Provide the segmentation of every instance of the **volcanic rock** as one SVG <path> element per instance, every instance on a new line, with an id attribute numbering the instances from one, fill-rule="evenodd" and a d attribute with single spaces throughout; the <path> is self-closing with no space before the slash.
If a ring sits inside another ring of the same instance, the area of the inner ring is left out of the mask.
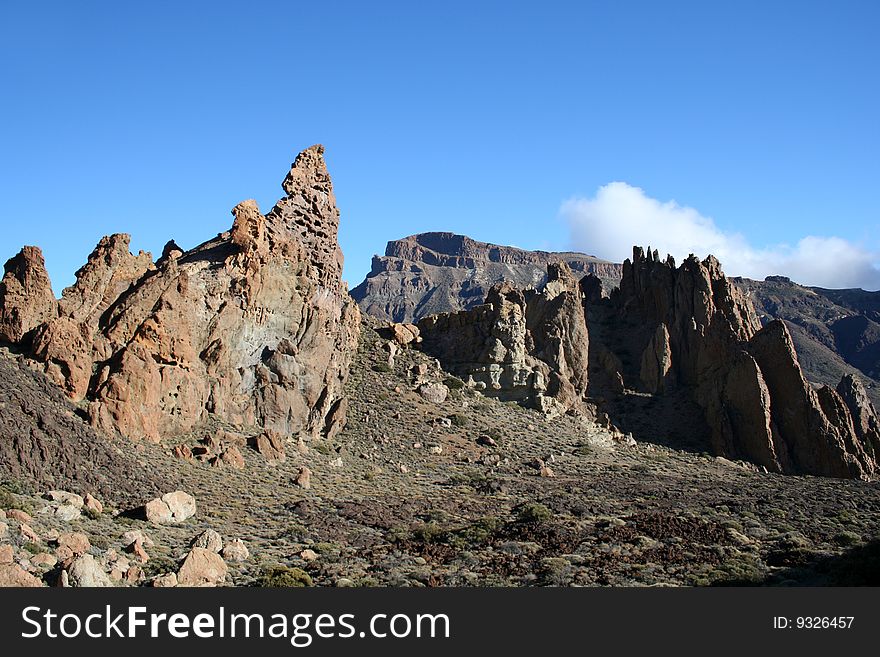
<path id="1" fill-rule="evenodd" d="M 580 290 L 566 263 L 548 264 L 547 282 L 541 292 L 531 289 L 520 291 L 506 283 L 493 287 L 483 304 L 472 309 L 427 317 L 418 324 L 423 341 L 420 349 L 439 359 L 444 368 L 484 394 L 518 402 L 548 412 L 560 412 L 583 407 L 582 400 L 587 383 L 588 336 Z"/>
<path id="2" fill-rule="evenodd" d="M 232 229 L 185 253 L 171 243 L 155 265 L 148 254 L 130 255 L 128 235 L 118 234 L 103 238 L 55 308 L 39 251 L 25 251 L 9 263 L 0 302 L 0 318 L 6 339 L 17 343 L 35 325 L 30 355 L 42 364 L 48 376 L 74 400 L 89 399 L 89 420 L 101 431 L 154 441 L 190 430 L 211 416 L 237 426 L 255 426 L 289 435 L 332 437 L 346 421 L 343 388 L 359 331 L 359 313 L 341 280 L 342 258 L 337 239 L 339 215 L 321 146 L 313 146 L 298 155 L 282 185 L 286 195 L 264 216 L 251 199 L 234 207 Z"/>
<path id="3" fill-rule="evenodd" d="M 4 268 L 4 275 L 0 283 L 0 342 L 18 343 L 39 325 L 56 317 L 58 310 L 58 304 L 53 293 L 41 250 L 33 246 L 25 246 L 17 255 L 6 262 Z"/>
<path id="4" fill-rule="evenodd" d="M 186 557 L 177 574 L 177 586 L 187 587 L 215 586 L 224 582 L 228 572 L 228 568 L 220 555 L 211 550 L 195 546 Z"/>
<path id="5" fill-rule="evenodd" d="M 66 571 L 69 586 L 74 587 L 113 587 L 112 581 L 96 559 L 90 554 L 86 553 L 77 557 Z"/>
<path id="6" fill-rule="evenodd" d="M 196 514 L 196 502 L 192 496 L 182 491 L 177 491 L 166 494 L 147 503 L 144 508 L 144 515 L 147 520 L 157 525 L 170 524 L 179 524 Z"/>

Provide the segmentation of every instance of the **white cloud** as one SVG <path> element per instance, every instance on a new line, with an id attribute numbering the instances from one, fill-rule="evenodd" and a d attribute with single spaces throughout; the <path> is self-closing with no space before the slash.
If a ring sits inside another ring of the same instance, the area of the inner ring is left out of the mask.
<path id="1" fill-rule="evenodd" d="M 680 262 L 691 253 L 703 258 L 709 254 L 716 255 L 728 275 L 762 279 L 768 275 L 784 275 L 801 284 L 835 288 L 860 287 L 870 290 L 880 289 L 880 254 L 838 237 L 805 236 L 794 245 L 781 244 L 763 248 L 753 247 L 742 234 L 722 231 L 711 218 L 703 216 L 695 209 L 678 205 L 675 201 L 662 202 L 647 196 L 643 190 L 623 182 L 613 182 L 599 188 L 594 198 L 574 198 L 562 203 L 561 214 L 570 227 L 572 248 L 618 262 L 631 255 L 633 245 L 650 246 L 658 250 L 663 258 L 669 252 Z"/>

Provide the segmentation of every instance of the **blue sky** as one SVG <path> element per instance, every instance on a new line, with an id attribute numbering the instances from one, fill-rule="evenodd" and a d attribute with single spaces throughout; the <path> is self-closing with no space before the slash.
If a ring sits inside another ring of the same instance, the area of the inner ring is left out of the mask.
<path id="1" fill-rule="evenodd" d="M 11 257 L 23 243 L 42 245 L 57 292 L 73 281 L 73 273 L 104 233 L 130 232 L 133 247 L 158 253 L 169 238 L 188 248 L 229 227 L 234 204 L 252 196 L 266 212 L 281 194 L 280 183 L 298 150 L 323 142 L 342 214 L 341 239 L 350 286 L 358 284 L 387 240 L 426 230 L 452 230 L 483 240 L 544 249 L 578 248 L 616 260 L 627 242 L 652 240 L 661 250 L 716 249 L 737 273 L 794 273 L 806 283 L 880 286 L 880 184 L 880 37 L 880 3 L 868 1 L 764 2 L 299 2 L 3 3 L 0 7 L 0 89 L 2 227 L 0 257 Z"/>

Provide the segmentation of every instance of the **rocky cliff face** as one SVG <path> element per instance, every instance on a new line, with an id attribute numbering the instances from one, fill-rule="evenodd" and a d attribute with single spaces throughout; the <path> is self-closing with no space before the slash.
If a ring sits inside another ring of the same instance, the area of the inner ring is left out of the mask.
<path id="1" fill-rule="evenodd" d="M 636 248 L 632 259 L 624 263 L 621 285 L 606 302 L 618 325 L 629 327 L 628 334 L 605 346 L 620 357 L 619 362 L 639 362 L 640 369 L 623 367 L 620 374 L 626 388 L 657 394 L 677 387 L 702 409 L 711 447 L 716 453 L 757 463 L 773 471 L 843 477 L 870 477 L 877 467 L 869 439 L 854 430 L 853 414 L 873 416 L 873 409 L 854 391 L 850 406 L 831 388 L 814 389 L 804 377 L 789 329 L 781 320 L 772 321 L 763 327 L 745 293 L 724 275 L 717 260 L 710 256 L 702 262 L 692 256 L 678 268 L 670 257 L 661 262 L 657 253 Z M 640 360 L 631 357 L 640 352 Z"/>
<path id="2" fill-rule="evenodd" d="M 471 309 L 426 317 L 418 323 L 422 350 L 437 357 L 445 368 L 485 394 L 505 400 L 512 400 L 548 413 L 583 410 L 587 383 L 588 335 L 578 283 L 565 262 L 548 265 L 546 284 L 540 292 L 533 289 L 517 290 L 509 282 L 493 286 L 483 304 Z"/>
<path id="3" fill-rule="evenodd" d="M 744 290 L 754 304 L 762 322 L 767 323 L 775 319 L 782 319 L 787 323 L 796 347 L 801 365 L 811 381 L 835 387 L 842 376 L 857 369 L 864 381 L 872 387 L 867 391 L 875 406 L 880 398 L 880 293 L 861 290 L 834 290 L 800 285 L 785 277 L 772 276 L 762 281 L 739 278 L 733 279 L 736 285 Z"/>
<path id="4" fill-rule="evenodd" d="M 0 284 L 0 342 L 19 343 L 37 327 L 43 323 L 52 319 L 57 315 L 58 305 L 53 293 L 41 250 L 34 246 L 25 246 L 17 255 L 6 262 L 4 269 L 4 276 Z"/>
<path id="5" fill-rule="evenodd" d="M 301 152 L 282 184 L 286 195 L 264 216 L 253 201 L 244 201 L 234 208 L 232 229 L 185 253 L 171 241 L 156 264 L 148 254 L 130 255 L 127 235 L 104 237 L 77 276 L 77 280 L 50 311 L 39 272 L 42 265 L 33 254 L 21 253 L 34 275 L 23 275 L 8 266 L 11 292 L 0 297 L 0 312 L 9 342 L 20 343 L 20 335 L 37 322 L 29 352 L 73 400 L 88 400 L 91 423 L 101 430 L 152 440 L 190 430 L 211 416 L 236 425 L 261 427 L 289 435 L 334 435 L 346 420 L 343 386 L 359 331 L 359 314 L 341 279 L 342 258 L 337 241 L 339 214 L 320 145 Z"/>
<path id="6" fill-rule="evenodd" d="M 731 458 L 749 461 L 773 471 L 850 478 L 871 478 L 876 470 L 876 413 L 855 378 L 845 378 L 835 391 L 827 386 L 817 390 L 804 377 L 790 333 L 784 323 L 776 320 L 763 327 L 747 295 L 724 275 L 719 262 L 711 256 L 702 261 L 691 255 L 678 268 L 671 257 L 661 261 L 656 251 L 635 249 L 632 260 L 623 262 L 621 284 L 608 298 L 600 294 L 600 282 L 590 273 L 578 283 L 564 263 L 548 265 L 547 282 L 540 291 L 515 289 L 509 282 L 492 287 L 484 304 L 468 310 L 427 317 L 418 322 L 423 349 L 471 386 L 492 395 L 549 412 L 569 411 L 603 418 L 642 437 L 646 424 L 655 436 L 680 424 L 700 448 Z"/>
<path id="7" fill-rule="evenodd" d="M 604 281 L 607 290 L 616 285 L 620 277 L 620 265 L 579 253 L 554 253 L 531 251 L 479 242 L 465 236 L 448 233 L 436 232 L 415 235 L 388 243 L 384 257 L 374 256 L 371 271 L 363 282 L 351 291 L 362 310 L 380 319 L 398 322 L 413 322 L 429 315 L 467 309 L 482 304 L 493 285 L 503 282 L 522 288 L 530 286 L 539 287 L 545 283 L 547 264 L 564 261 L 575 274 L 593 273 Z"/>

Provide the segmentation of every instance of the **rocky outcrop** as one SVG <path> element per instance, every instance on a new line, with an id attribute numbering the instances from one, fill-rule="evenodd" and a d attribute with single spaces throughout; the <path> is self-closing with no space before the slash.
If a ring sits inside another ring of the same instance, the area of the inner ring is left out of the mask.
<path id="1" fill-rule="evenodd" d="M 25 246 L 17 255 L 6 262 L 4 268 L 4 275 L 0 284 L 0 342 L 19 343 L 32 331 L 41 324 L 54 318 L 58 311 L 58 305 L 53 293 L 41 250 L 33 246 Z"/>
<path id="2" fill-rule="evenodd" d="M 607 302 L 618 328 L 618 339 L 606 345 L 620 363 L 635 360 L 626 354 L 640 354 L 639 368 L 621 366 L 624 389 L 640 389 L 656 394 L 675 388 L 701 407 L 708 432 L 707 441 L 716 454 L 757 463 L 773 471 L 841 477 L 869 477 L 877 467 L 876 459 L 863 446 L 870 443 L 857 434 L 850 409 L 840 394 L 827 387 L 817 391 L 808 383 L 801 368 L 791 336 L 784 322 L 774 321 L 762 328 L 752 305 L 742 290 L 725 277 L 717 260 L 710 256 L 702 262 L 692 255 L 678 268 L 671 257 L 661 261 L 656 251 L 635 248 L 632 259 L 624 263 L 621 284 Z"/>
<path id="3" fill-rule="evenodd" d="M 880 420 L 875 408 L 869 399 L 861 382 L 854 375 L 850 374 L 843 377 L 835 390 L 849 411 L 853 422 L 853 429 L 867 455 L 874 459 L 875 463 L 880 463 Z"/>
<path id="4" fill-rule="evenodd" d="M 130 438 L 154 440 L 190 430 L 212 416 L 234 425 L 257 427 L 284 435 L 333 436 L 346 421 L 343 387 L 359 331 L 359 313 L 341 280 L 342 258 L 337 239 L 339 213 L 320 145 L 301 152 L 282 183 L 285 195 L 265 216 L 251 199 L 234 207 L 232 229 L 185 253 L 171 241 L 155 265 L 148 254 L 130 255 L 128 235 L 104 237 L 59 303 L 57 315 L 35 328 L 31 355 L 44 366 L 47 374 L 75 400 L 88 400 L 92 425 L 106 432 L 119 432 Z M 9 317 L 21 303 L 3 300 L 3 309 Z M 44 294 L 23 305 L 36 309 Z M 29 289 L 43 289 L 34 282 Z"/>
<path id="5" fill-rule="evenodd" d="M 507 283 L 493 287 L 484 304 L 469 310 L 430 316 L 418 322 L 422 350 L 438 358 L 445 368 L 460 377 L 470 386 L 504 400 L 511 400 L 548 412 L 582 411 L 587 382 L 588 336 L 579 286 L 565 262 L 547 266 L 547 283 L 540 292 L 533 289 L 517 290 Z"/>
<path id="6" fill-rule="evenodd" d="M 108 359 L 119 345 L 115 345 L 100 330 L 101 317 L 113 303 L 148 271 L 153 269 L 151 255 L 142 251 L 136 257 L 129 253 L 130 235 L 116 234 L 102 238 L 89 257 L 87 264 L 77 272 L 75 285 L 65 289 L 58 304 L 59 317 L 40 326 L 35 333 L 31 352 L 34 358 L 45 364 L 46 374 L 75 400 L 83 399 L 87 395 L 94 364 Z"/>
<path id="7" fill-rule="evenodd" d="M 371 271 L 360 285 L 351 291 L 364 312 L 385 321 L 413 322 L 432 314 L 458 311 L 481 305 L 492 287 L 504 281 L 517 288 L 540 287 L 546 282 L 546 267 L 551 263 L 562 261 L 576 274 L 594 273 L 603 280 L 608 290 L 616 285 L 621 273 L 621 266 L 581 253 L 530 251 L 480 242 L 462 235 L 442 232 L 434 232 L 415 235 L 388 243 L 384 257 L 374 256 Z"/>

